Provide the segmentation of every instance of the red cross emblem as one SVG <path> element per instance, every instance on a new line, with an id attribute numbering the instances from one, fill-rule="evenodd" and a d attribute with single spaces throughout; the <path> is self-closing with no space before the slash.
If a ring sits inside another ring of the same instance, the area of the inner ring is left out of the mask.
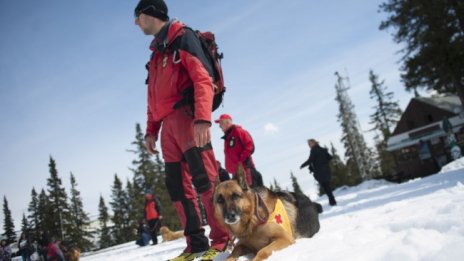
<path id="1" fill-rule="evenodd" d="M 282 224 L 283 222 L 280 214 L 279 214 L 275 216 L 276 223 L 278 224 Z"/>

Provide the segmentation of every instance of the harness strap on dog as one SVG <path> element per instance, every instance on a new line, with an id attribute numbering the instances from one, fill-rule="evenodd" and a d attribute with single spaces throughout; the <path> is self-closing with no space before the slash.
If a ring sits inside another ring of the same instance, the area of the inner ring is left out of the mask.
<path id="1" fill-rule="evenodd" d="M 259 223 L 259 225 L 262 225 L 266 223 L 269 217 L 269 211 L 262 198 L 259 194 L 260 193 L 255 192 L 255 214 L 258 219 Z M 264 217 L 261 216 L 258 209 L 260 205 L 262 205 L 265 211 L 265 213 Z"/>

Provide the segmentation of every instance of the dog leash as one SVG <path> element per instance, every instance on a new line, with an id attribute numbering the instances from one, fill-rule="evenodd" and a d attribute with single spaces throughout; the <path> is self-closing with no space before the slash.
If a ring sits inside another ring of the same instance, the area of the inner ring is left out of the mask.
<path id="1" fill-rule="evenodd" d="M 258 192 L 255 192 L 255 214 L 258 219 L 259 223 L 259 225 L 262 225 L 266 223 L 269 217 L 269 211 L 262 198 L 259 194 Z M 265 213 L 264 217 L 260 215 L 258 209 L 260 204 L 264 207 Z"/>

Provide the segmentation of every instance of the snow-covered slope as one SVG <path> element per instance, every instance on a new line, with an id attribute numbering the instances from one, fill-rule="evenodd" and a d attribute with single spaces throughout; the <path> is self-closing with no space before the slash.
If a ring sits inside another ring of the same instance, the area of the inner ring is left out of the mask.
<path id="1" fill-rule="evenodd" d="M 440 174 L 400 184 L 394 184 L 383 181 L 368 181 L 356 187 L 339 189 L 335 193 L 339 206 L 329 208 L 326 196 L 316 200 L 324 205 L 324 212 L 320 217 L 322 230 L 311 239 L 300 239 L 293 246 L 273 254 L 269 261 L 294 260 L 419 260 L 464 260 L 464 159 L 448 164 Z M 166 260 L 179 254 L 185 246 L 182 240 L 160 244 L 156 246 L 138 247 L 131 243 L 117 246 L 97 252 L 83 258 L 82 261 L 105 260 Z M 225 260 L 225 254 L 215 260 Z M 242 256 L 239 260 L 249 260 Z"/>

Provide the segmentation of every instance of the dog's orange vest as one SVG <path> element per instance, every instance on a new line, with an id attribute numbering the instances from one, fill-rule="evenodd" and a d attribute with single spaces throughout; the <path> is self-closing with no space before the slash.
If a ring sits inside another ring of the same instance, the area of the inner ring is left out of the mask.
<path id="1" fill-rule="evenodd" d="M 270 214 L 268 219 L 267 222 L 272 222 L 276 223 L 284 228 L 284 230 L 288 233 L 293 237 L 292 227 L 285 208 L 281 200 L 277 198 L 274 211 Z"/>

